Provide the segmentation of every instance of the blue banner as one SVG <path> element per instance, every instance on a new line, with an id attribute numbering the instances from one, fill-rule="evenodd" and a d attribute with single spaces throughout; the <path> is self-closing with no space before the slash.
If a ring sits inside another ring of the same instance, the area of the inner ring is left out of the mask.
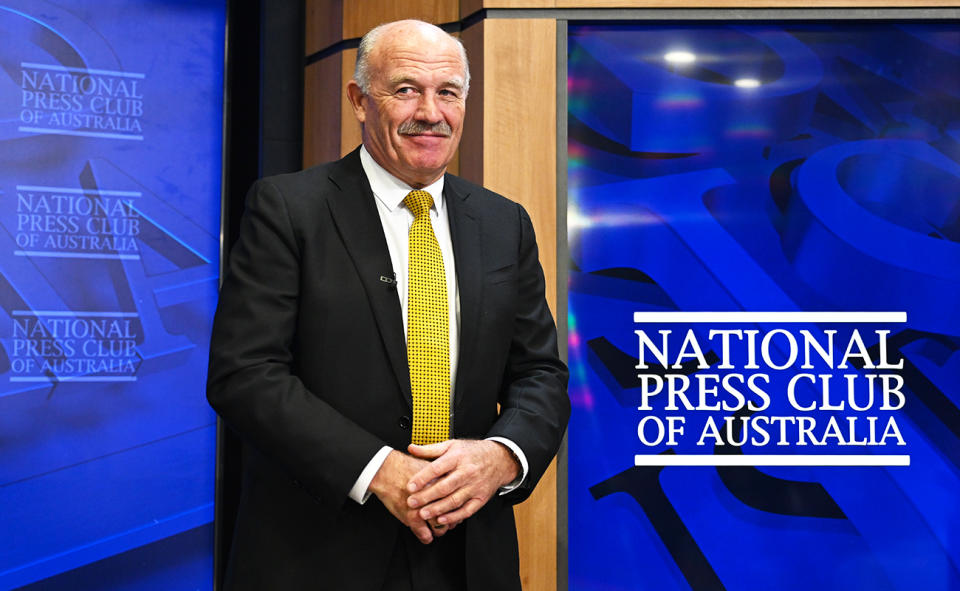
<path id="1" fill-rule="evenodd" d="M 0 0 L 0 345 L 0 589 L 12 589 L 40 581 L 41 588 L 208 589 L 212 583 L 212 528 L 214 487 L 215 417 L 203 397 L 209 334 L 216 299 L 219 264 L 225 2 L 113 0 L 45 2 Z"/>
<path id="2" fill-rule="evenodd" d="M 573 413 L 569 429 L 569 588 L 573 590 L 951 590 L 960 588 L 960 233 L 960 40 L 955 23 L 826 21 L 819 23 L 634 23 L 570 25 L 568 49 L 568 128 L 569 354 Z"/>

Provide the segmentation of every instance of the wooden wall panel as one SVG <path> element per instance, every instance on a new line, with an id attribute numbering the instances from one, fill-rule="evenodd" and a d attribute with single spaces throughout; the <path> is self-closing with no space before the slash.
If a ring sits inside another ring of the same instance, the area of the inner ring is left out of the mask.
<path id="1" fill-rule="evenodd" d="M 340 156 L 345 155 L 350 152 L 361 143 L 361 135 L 360 126 L 353 112 L 346 94 L 346 84 L 352 79 L 356 61 L 357 49 L 348 49 L 341 53 L 342 66 L 339 94 L 341 107 L 340 148 Z"/>
<path id="2" fill-rule="evenodd" d="M 343 16 L 343 0 L 305 0 L 305 55 L 310 55 L 328 47 L 342 40 Z"/>
<path id="3" fill-rule="evenodd" d="M 483 185 L 523 204 L 530 214 L 537 234 L 541 263 L 545 271 L 548 303 L 556 310 L 556 24 L 553 19 L 491 19 L 483 22 Z M 525 591 L 555 591 L 557 578 L 556 533 L 557 515 L 556 466 L 554 462 L 529 500 L 516 508 L 521 561 L 521 575 Z"/>
<path id="4" fill-rule="evenodd" d="M 483 8 L 484 0 L 460 0 L 460 11 L 461 19 L 468 17 L 475 12 L 480 10 Z"/>
<path id="5" fill-rule="evenodd" d="M 548 301 L 555 302 L 556 233 L 556 22 L 552 19 L 492 19 L 484 22 L 484 136 L 483 185 L 523 204 L 530 213 L 537 231 L 541 262 L 547 274 Z"/>
<path id="6" fill-rule="evenodd" d="M 341 90 L 337 83 L 341 76 L 341 59 L 339 55 L 332 55 L 308 66 L 304 72 L 304 98 L 303 163 L 305 167 L 339 158 L 341 144 L 340 133 L 340 125 L 339 94 Z"/>
<path id="7" fill-rule="evenodd" d="M 483 185 L 483 168 L 484 146 L 483 141 L 484 71 L 483 34 L 485 27 L 484 20 L 462 31 L 461 38 L 467 52 L 471 73 L 471 86 L 467 99 L 464 129 L 460 147 L 460 175 L 474 183 Z"/>
<path id="8" fill-rule="evenodd" d="M 343 36 L 348 39 L 359 37 L 375 26 L 387 22 L 408 18 L 417 19 L 436 24 L 441 24 L 459 21 L 459 0 L 344 0 Z"/>
<path id="9" fill-rule="evenodd" d="M 557 0 L 461 0 L 461 13 L 465 16 L 482 8 L 554 8 L 557 4 Z M 469 9 L 468 13 L 465 9 Z"/>

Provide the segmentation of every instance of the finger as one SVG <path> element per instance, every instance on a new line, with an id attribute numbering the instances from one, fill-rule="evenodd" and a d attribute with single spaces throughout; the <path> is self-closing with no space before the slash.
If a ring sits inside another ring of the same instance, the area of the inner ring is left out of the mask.
<path id="1" fill-rule="evenodd" d="M 424 521 L 418 519 L 410 523 L 409 527 L 414 534 L 422 544 L 428 544 L 432 542 L 434 538 L 434 536 L 430 526 Z"/>
<path id="2" fill-rule="evenodd" d="M 460 489 L 455 492 L 423 507 L 418 513 L 419 517 L 426 520 L 457 510 L 471 498 L 469 492 L 464 489 Z"/>
<path id="3" fill-rule="evenodd" d="M 421 508 L 435 501 L 447 497 L 459 489 L 463 488 L 464 482 L 463 475 L 459 471 L 455 471 L 442 478 L 434 481 L 418 492 L 407 497 L 407 505 L 411 508 Z"/>
<path id="4" fill-rule="evenodd" d="M 409 444 L 408 451 L 413 456 L 424 459 L 434 459 L 444 454 L 453 443 L 454 440 L 447 440 L 445 441 L 428 445 Z"/>
<path id="5" fill-rule="evenodd" d="M 435 521 L 437 520 L 431 520 L 427 522 L 431 529 L 431 533 L 436 537 L 440 537 L 444 535 L 451 528 L 446 524 L 442 524 Z"/>
<path id="6" fill-rule="evenodd" d="M 442 523 L 457 523 L 461 522 L 474 514 L 478 511 L 485 505 L 486 501 L 473 497 L 465 503 L 457 510 L 440 516 L 436 518 L 437 522 Z"/>
<path id="7" fill-rule="evenodd" d="M 414 494 L 435 480 L 454 470 L 457 465 L 457 459 L 446 455 L 435 460 L 423 468 L 411 477 L 407 485 L 407 491 Z"/>

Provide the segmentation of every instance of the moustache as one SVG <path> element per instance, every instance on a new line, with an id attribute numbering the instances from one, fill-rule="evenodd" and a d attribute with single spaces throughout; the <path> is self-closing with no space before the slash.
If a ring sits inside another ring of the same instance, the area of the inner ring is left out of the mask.
<path id="1" fill-rule="evenodd" d="M 398 133 L 402 135 L 412 135 L 433 134 L 448 137 L 452 136 L 452 130 L 449 124 L 444 121 L 440 121 L 434 124 L 429 124 L 414 120 L 410 120 L 401 124 L 398 129 Z"/>

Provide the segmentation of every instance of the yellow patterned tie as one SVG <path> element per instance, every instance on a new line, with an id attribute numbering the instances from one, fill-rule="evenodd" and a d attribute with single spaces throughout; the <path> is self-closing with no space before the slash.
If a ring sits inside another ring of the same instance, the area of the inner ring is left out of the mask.
<path id="1" fill-rule="evenodd" d="M 405 197 L 404 204 L 415 216 L 409 235 L 407 350 L 412 390 L 414 413 L 411 439 L 413 443 L 423 445 L 448 440 L 450 433 L 449 420 L 450 410 L 449 311 L 443 258 L 430 221 L 429 211 L 433 203 L 433 197 L 426 191 L 414 190 Z"/>

